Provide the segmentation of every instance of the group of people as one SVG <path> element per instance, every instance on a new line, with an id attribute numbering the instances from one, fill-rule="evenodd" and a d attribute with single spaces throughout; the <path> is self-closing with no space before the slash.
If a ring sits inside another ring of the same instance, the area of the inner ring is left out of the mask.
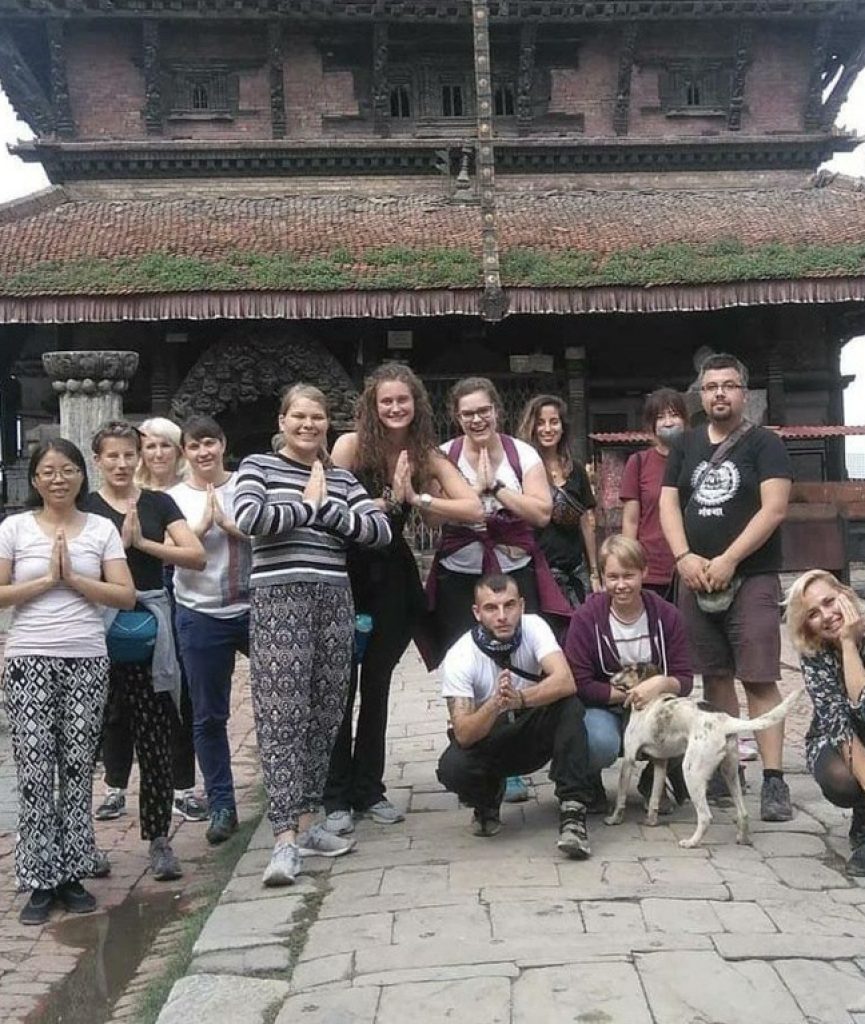
<path id="1" fill-rule="evenodd" d="M 702 674 L 706 698 L 730 714 L 739 712 L 734 680 L 741 679 L 752 717 L 780 702 L 780 534 L 793 473 L 777 435 L 744 419 L 747 371 L 733 356 L 715 355 L 703 363 L 699 383 L 706 423 L 688 431 L 684 399 L 667 388 L 649 395 L 645 414 L 654 445 L 630 459 L 622 481 L 623 529 L 596 548 L 592 490 L 585 468 L 572 456 L 565 405 L 556 395 L 538 395 L 527 404 L 515 438 L 501 431 L 502 404 L 492 381 L 474 376 L 454 385 L 450 411 L 461 433 L 440 446 L 424 384 L 402 363 L 383 364 L 370 376 L 357 403 L 356 428 L 328 450 L 329 404 L 318 388 L 296 383 L 283 394 L 274 451 L 245 457 L 235 473 L 225 467 L 226 437 L 216 420 L 196 415 L 180 428 L 164 419 L 106 424 L 92 440 L 102 485 L 91 494 L 82 453 L 64 439 L 45 442 L 30 457 L 31 508 L 0 523 L 0 606 L 13 608 L 3 676 L 19 785 L 18 883 L 30 893 L 21 921 L 42 924 L 56 904 L 78 913 L 96 906 L 81 880 L 109 869 L 93 838 L 90 779 L 101 743 L 107 789 L 97 819 L 123 814 L 133 752 L 139 760 L 141 831 L 156 879 L 178 878 L 182 870 L 168 840 L 172 813 L 207 822 L 207 841 L 225 842 L 239 826 L 227 728 L 236 654 L 249 654 L 253 712 L 275 846 L 262 880 L 268 886 L 292 884 L 305 856 L 349 854 L 357 817 L 390 827 L 404 818 L 384 789 L 388 697 L 392 673 L 413 636 L 430 668 L 439 667 L 451 721 L 437 777 L 471 807 L 473 832 L 487 838 L 501 829 L 500 802 L 526 798 L 524 776 L 548 763 L 560 806 L 559 848 L 570 858 L 590 855 L 586 814 L 607 809 L 601 771 L 618 757 L 628 709 L 691 691 L 694 671 Z M 853 810 L 851 871 L 865 870 L 864 623 L 854 594 L 828 574 L 816 570 L 799 579 L 788 595 L 788 618 L 815 706 L 807 760 L 828 799 Z M 782 771 L 782 725 L 758 734 L 763 767 L 761 814 L 765 820 L 788 820 L 793 813 Z M 424 590 L 404 529 L 414 511 L 441 528 L 441 540 Z M 143 656 L 121 655 L 118 634 L 133 609 L 135 630 L 152 630 L 152 643 Z M 643 669 L 644 681 L 626 692 L 615 685 L 616 674 L 631 664 Z M 206 803 L 194 792 L 195 757 L 203 777 Z M 638 787 L 651 791 L 650 767 Z"/>

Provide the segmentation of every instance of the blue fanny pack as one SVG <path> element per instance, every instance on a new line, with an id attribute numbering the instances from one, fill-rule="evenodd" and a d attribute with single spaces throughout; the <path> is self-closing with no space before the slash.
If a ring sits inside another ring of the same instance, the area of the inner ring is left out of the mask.
<path id="1" fill-rule="evenodd" d="M 139 605 L 134 610 L 121 610 L 115 617 L 106 635 L 107 653 L 111 661 L 123 664 L 146 663 L 152 658 L 158 630 L 157 619 L 151 612 Z"/>

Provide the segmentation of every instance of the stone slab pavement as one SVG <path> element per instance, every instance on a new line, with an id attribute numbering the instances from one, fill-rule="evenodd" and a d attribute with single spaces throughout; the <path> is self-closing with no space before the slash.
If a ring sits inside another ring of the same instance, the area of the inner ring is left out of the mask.
<path id="1" fill-rule="evenodd" d="M 391 799 L 408 813 L 404 824 L 383 827 L 364 820 L 357 826 L 358 850 L 335 861 L 312 858 L 291 890 L 265 890 L 260 881 L 272 840 L 264 820 L 196 946 L 189 974 L 175 984 L 158 1024 L 261 1022 L 320 1024 L 422 1024 L 572 1022 L 633 1024 L 865 1024 L 865 884 L 843 874 L 848 820 L 823 800 L 804 769 L 802 740 L 810 716 L 807 698 L 801 699 L 788 722 L 787 769 L 797 814 L 791 823 L 771 824 L 759 821 L 759 766 L 746 768 L 754 845 L 737 847 L 730 811 L 718 811 L 702 849 L 682 850 L 676 840 L 692 830 L 693 812 L 687 804 L 657 828 L 644 827 L 638 802 L 632 799 L 624 825 L 613 828 L 591 818 L 592 858 L 582 863 L 561 859 L 555 848 L 557 808 L 545 773 L 535 774 L 528 803 L 503 807 L 504 830 L 494 839 L 476 839 L 468 831 L 470 812 L 440 788 L 435 777 L 436 757 L 444 745 L 445 711 L 436 686 L 411 649 L 394 675 L 386 775 Z M 800 684 L 795 655 L 785 642 L 784 692 Z M 611 793 L 618 773 L 615 768 L 604 777 Z"/>
<path id="2" fill-rule="evenodd" d="M 0 706 L 0 1020 L 6 1024 L 42 1020 L 52 998 L 80 969 L 84 956 L 96 954 L 98 961 L 93 972 L 96 979 L 92 993 L 78 993 L 77 1017 L 71 1018 L 66 1010 L 52 1015 L 53 1020 L 104 1020 L 116 987 L 112 964 L 118 964 L 131 975 L 146 950 L 139 935 L 123 935 L 128 926 L 143 928 L 150 919 L 168 920 L 193 908 L 207 890 L 213 854 L 204 837 L 205 825 L 174 819 L 172 842 L 184 868 L 184 879 L 169 883 L 155 882 L 149 872 L 147 845 L 139 837 L 137 811 L 137 768 L 133 773 L 128 798 L 128 814 L 114 822 L 95 822 L 97 844 L 109 853 L 113 869 L 109 878 L 86 882 L 100 904 L 96 914 L 80 917 L 55 912 L 48 926 L 37 928 L 20 925 L 17 915 L 27 896 L 17 893 L 13 865 L 17 807 L 16 782 L 7 720 Z M 235 680 L 229 729 L 241 819 L 258 814 L 259 772 L 248 684 L 247 662 L 240 658 Z M 94 781 L 94 807 L 104 791 L 99 770 Z M 165 907 L 173 899 L 177 905 L 166 911 Z M 88 1002 L 94 1008 L 88 1017 Z"/>

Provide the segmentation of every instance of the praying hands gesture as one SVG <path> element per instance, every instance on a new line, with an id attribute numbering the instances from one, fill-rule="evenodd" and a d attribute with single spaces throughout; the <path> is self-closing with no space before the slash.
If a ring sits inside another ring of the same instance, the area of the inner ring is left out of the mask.
<path id="1" fill-rule="evenodd" d="M 481 496 L 488 492 L 495 482 L 495 476 L 491 465 L 489 453 L 487 447 L 482 447 L 479 452 L 477 470 L 477 478 L 474 487 L 475 492 Z"/>
<path id="2" fill-rule="evenodd" d="M 514 687 L 511 678 L 511 674 L 509 670 L 503 670 L 499 675 L 497 681 L 497 689 L 495 698 L 500 712 L 519 710 L 525 706 L 518 689 Z"/>
<path id="3" fill-rule="evenodd" d="M 324 501 L 327 496 L 327 485 L 325 473 L 323 465 L 320 460 L 316 459 L 312 465 L 309 478 L 303 492 L 303 500 L 311 502 L 317 509 Z"/>
<path id="4" fill-rule="evenodd" d="M 66 551 L 65 536 L 62 530 L 58 529 L 55 535 L 49 566 L 48 579 L 52 585 L 59 583 L 64 575 L 64 552 Z"/>
<path id="5" fill-rule="evenodd" d="M 121 530 L 121 536 L 124 548 L 139 547 L 142 539 L 142 534 L 140 521 L 136 502 L 130 502 L 128 506 L 123 522 Z"/>

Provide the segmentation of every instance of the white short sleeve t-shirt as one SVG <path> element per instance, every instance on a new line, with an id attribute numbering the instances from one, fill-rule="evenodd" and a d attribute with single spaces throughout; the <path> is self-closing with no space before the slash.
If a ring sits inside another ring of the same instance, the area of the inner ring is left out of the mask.
<path id="1" fill-rule="evenodd" d="M 469 631 L 455 642 L 446 655 L 441 668 L 442 697 L 465 697 L 473 700 L 478 707 L 493 695 L 501 668 L 488 656 L 478 649 Z M 550 654 L 561 650 L 549 625 L 539 615 L 527 614 L 522 617 L 522 642 L 511 657 L 511 664 L 527 672 L 537 675 L 541 673 L 540 661 Z M 514 673 L 511 680 L 515 689 L 522 689 L 536 684 Z"/>
<path id="2" fill-rule="evenodd" d="M 251 565 L 251 544 L 245 539 L 236 538 L 214 525 L 201 539 L 208 562 L 204 570 L 198 571 L 176 566 L 174 575 L 175 597 L 179 605 L 218 618 L 235 618 L 249 611 L 249 580 Z M 176 502 L 188 523 L 194 528 L 203 518 L 207 501 L 207 491 L 193 486 L 182 481 L 167 492 Z M 237 475 L 232 473 L 225 483 L 215 488 L 217 499 L 229 518 L 233 519 L 234 501 Z"/>
<path id="3" fill-rule="evenodd" d="M 102 657 L 106 656 L 105 629 L 102 608 L 61 582 L 36 598 L 14 607 L 5 652 L 7 657 L 39 656 L 73 658 Z M 8 517 L 0 525 L 0 558 L 12 562 L 12 583 L 22 583 L 45 577 L 49 571 L 54 540 L 39 525 L 32 510 Z M 77 535 L 67 540 L 73 571 L 96 581 L 101 579 L 103 562 L 110 560 L 127 560 L 120 535 L 111 521 L 98 515 L 86 513 L 85 525 Z"/>
<path id="4" fill-rule="evenodd" d="M 624 666 L 650 663 L 652 656 L 647 614 L 644 610 L 640 617 L 633 623 L 624 623 L 611 613 L 609 619 L 611 634 L 616 646 L 620 662 Z"/>
<path id="5" fill-rule="evenodd" d="M 482 573 L 483 547 L 479 542 L 467 545 L 452 555 L 441 560 L 441 565 L 450 571 L 476 575 Z M 535 466 L 542 462 L 535 448 L 524 441 L 512 438 L 523 477 Z M 504 451 L 501 462 L 494 469 L 494 477 L 510 489 L 522 494 L 522 486 Z M 502 572 L 511 572 L 527 565 L 531 558 L 525 554 L 513 558 L 501 548 L 497 548 L 497 556 Z M 457 465 L 460 472 L 473 487 L 477 481 L 477 471 L 468 461 L 464 443 Z M 485 515 L 489 515 L 503 507 L 493 495 L 483 495 L 482 500 Z M 454 439 L 440 445 L 440 450 L 447 456 Z M 480 525 L 469 528 L 480 530 Z"/>

